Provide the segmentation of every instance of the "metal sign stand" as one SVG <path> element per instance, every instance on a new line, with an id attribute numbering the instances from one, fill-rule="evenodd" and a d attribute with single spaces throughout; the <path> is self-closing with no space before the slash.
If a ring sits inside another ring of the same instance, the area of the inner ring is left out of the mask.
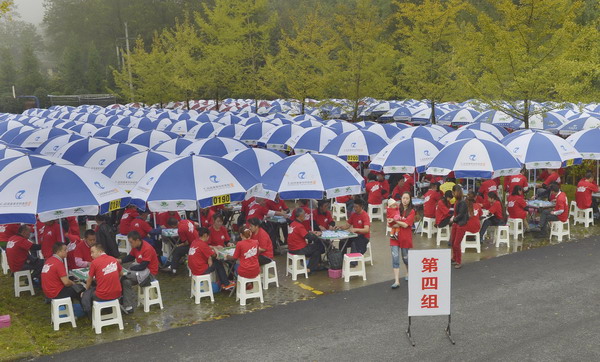
<path id="1" fill-rule="evenodd" d="M 455 341 L 452 337 L 451 330 L 451 315 L 448 315 L 448 323 L 446 328 L 445 329 L 445 333 L 448 338 L 452 344 L 453 345 L 455 345 Z M 415 347 L 416 343 L 412 335 L 411 330 L 411 316 L 409 316 L 408 319 L 408 327 L 406 331 L 406 334 L 412 346 Z"/>

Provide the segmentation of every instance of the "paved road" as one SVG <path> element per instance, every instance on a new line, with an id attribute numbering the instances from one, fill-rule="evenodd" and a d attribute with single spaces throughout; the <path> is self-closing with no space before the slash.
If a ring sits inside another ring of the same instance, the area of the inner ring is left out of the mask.
<path id="1" fill-rule="evenodd" d="M 453 334 L 457 343 L 452 347 L 444 333 L 446 317 L 420 317 L 413 321 L 413 332 L 418 346 L 410 347 L 404 332 L 407 325 L 407 293 L 405 284 L 398 290 L 391 290 L 387 282 L 251 313 L 154 334 L 95 346 L 44 358 L 65 361 L 97 360 L 108 361 L 119 359 L 153 361 L 239 360 L 260 361 L 317 360 L 321 361 L 358 360 L 496 361 L 536 360 L 543 361 L 563 360 L 600 361 L 600 241 L 586 240 L 526 251 L 467 265 L 453 273 Z"/>

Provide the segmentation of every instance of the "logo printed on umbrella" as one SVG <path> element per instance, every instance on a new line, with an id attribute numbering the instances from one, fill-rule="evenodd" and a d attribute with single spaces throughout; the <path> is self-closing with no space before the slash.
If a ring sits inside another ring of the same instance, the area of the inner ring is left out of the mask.
<path id="1" fill-rule="evenodd" d="M 209 180 L 213 183 L 219 183 L 219 181 L 216 175 L 211 175 L 209 178 Z"/>
<path id="2" fill-rule="evenodd" d="M 430 156 L 430 151 L 428 150 L 424 150 L 424 155 L 426 156 Z"/>
<path id="3" fill-rule="evenodd" d="M 39 141 L 41 137 L 40 136 L 36 136 L 38 137 L 35 137 L 35 141 Z"/>
<path id="4" fill-rule="evenodd" d="M 148 186 L 154 179 L 154 177 L 150 177 L 147 182 L 146 185 Z"/>
<path id="5" fill-rule="evenodd" d="M 567 150 L 565 146 L 564 145 L 560 145 L 560 148 L 564 151 L 566 152 Z"/>
<path id="6" fill-rule="evenodd" d="M 513 149 L 513 153 L 517 153 L 520 147 L 516 147 Z"/>
<path id="7" fill-rule="evenodd" d="M 58 144 L 56 147 L 55 145 L 52 149 L 53 151 L 57 151 L 59 148 Z"/>
<path id="8" fill-rule="evenodd" d="M 298 176 L 299 179 L 305 179 L 306 173 L 307 172 L 301 171 L 303 172 L 299 172 L 297 176 Z"/>
<path id="9" fill-rule="evenodd" d="M 274 166 L 275 163 L 274 162 L 270 162 L 269 165 L 270 167 Z"/>
<path id="10" fill-rule="evenodd" d="M 99 165 L 103 165 L 106 161 L 106 159 L 100 159 L 98 162 Z"/>
<path id="11" fill-rule="evenodd" d="M 476 160 L 476 154 L 473 154 L 469 155 L 469 160 L 474 161 Z"/>
<path id="12" fill-rule="evenodd" d="M 22 199 L 24 194 L 27 191 L 23 190 L 19 190 L 15 195 L 15 198 L 18 199 Z"/>
<path id="13" fill-rule="evenodd" d="M 133 171 L 128 171 L 126 174 L 126 178 L 129 179 L 131 179 L 134 173 Z"/>
<path id="14" fill-rule="evenodd" d="M 357 143 L 356 142 L 352 142 L 351 145 L 352 148 L 356 148 Z"/>
<path id="15" fill-rule="evenodd" d="M 105 189 L 105 188 L 99 181 L 96 181 L 95 180 L 94 185 L 100 189 Z"/>

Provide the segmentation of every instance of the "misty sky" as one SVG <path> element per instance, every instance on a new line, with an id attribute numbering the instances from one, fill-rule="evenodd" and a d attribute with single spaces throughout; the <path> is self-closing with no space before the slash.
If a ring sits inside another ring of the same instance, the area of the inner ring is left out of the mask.
<path id="1" fill-rule="evenodd" d="M 17 7 L 17 11 L 19 14 L 21 20 L 32 23 L 38 25 L 42 22 L 44 9 L 43 6 L 43 0 L 13 0 Z"/>

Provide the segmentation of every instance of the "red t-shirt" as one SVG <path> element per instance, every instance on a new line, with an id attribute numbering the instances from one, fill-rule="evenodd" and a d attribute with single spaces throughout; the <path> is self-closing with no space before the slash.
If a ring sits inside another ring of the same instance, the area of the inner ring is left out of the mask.
<path id="1" fill-rule="evenodd" d="M 518 219 L 525 219 L 528 213 L 523 209 L 528 205 L 523 196 L 519 195 L 511 195 L 508 199 L 507 206 L 507 210 L 509 218 Z"/>
<path id="2" fill-rule="evenodd" d="M 383 180 L 378 182 L 380 182 L 380 187 L 382 190 L 382 197 L 385 198 L 383 199 L 388 198 L 388 196 L 392 190 L 390 190 L 390 186 L 388 181 L 384 179 Z"/>
<path id="3" fill-rule="evenodd" d="M 256 203 L 256 204 L 252 205 L 249 210 L 247 216 L 247 220 L 251 219 L 252 218 L 257 218 L 262 221 L 265 217 L 268 214 L 269 210 L 267 207 Z"/>
<path id="4" fill-rule="evenodd" d="M 554 172 L 552 173 L 546 177 L 543 183 L 543 184 L 547 186 L 551 184 L 549 183 L 555 182 L 559 184 L 561 183 L 561 179 L 559 174 L 558 172 Z"/>
<path id="5" fill-rule="evenodd" d="M 212 208 L 209 208 L 207 212 L 205 214 L 204 210 L 200 210 L 200 226 L 205 227 L 209 227 L 213 225 L 214 219 L 213 219 L 215 212 Z"/>
<path id="6" fill-rule="evenodd" d="M 297 221 L 293 221 L 288 228 L 288 248 L 290 251 L 294 251 L 302 249 L 307 246 L 305 238 L 308 232 L 303 224 Z"/>
<path id="7" fill-rule="evenodd" d="M 43 291 L 47 298 L 53 299 L 57 296 L 64 287 L 64 285 L 61 278 L 67 276 L 66 268 L 62 260 L 56 256 L 52 254 L 46 261 L 42 269 L 41 278 L 42 287 Z"/>
<path id="8" fill-rule="evenodd" d="M 267 205 L 265 205 L 269 210 L 278 211 L 283 211 L 288 209 L 287 205 L 286 205 L 285 201 L 280 199 L 279 202 L 277 202 L 270 200 L 267 199 L 265 203 Z"/>
<path id="9" fill-rule="evenodd" d="M 480 221 L 480 219 L 482 215 L 482 207 L 475 203 L 473 206 L 473 216 L 469 217 L 466 224 L 463 226 L 464 230 L 470 232 L 474 233 L 479 232 L 481 226 Z"/>
<path id="10" fill-rule="evenodd" d="M 205 242 L 200 239 L 195 239 L 191 244 L 188 255 L 188 266 L 191 271 L 193 275 L 203 275 L 209 266 L 208 261 L 211 256 L 215 254 L 215 251 Z"/>
<path id="11" fill-rule="evenodd" d="M 8 241 L 6 248 L 6 254 L 10 270 L 14 273 L 22 270 L 23 266 L 29 255 L 29 251 L 33 244 L 27 239 L 19 235 L 13 235 Z"/>
<path id="12" fill-rule="evenodd" d="M 132 221 L 131 222 L 130 227 L 131 231 L 137 231 L 142 239 L 146 238 L 148 234 L 152 229 L 152 227 L 144 220 L 140 218 L 137 218 Z"/>
<path id="13" fill-rule="evenodd" d="M 592 202 L 592 193 L 598 192 L 599 188 L 595 183 L 587 181 L 586 179 L 581 179 L 577 185 L 576 194 L 576 201 L 578 209 L 586 209 L 591 208 Z"/>
<path id="14" fill-rule="evenodd" d="M 171 218 L 175 218 L 178 222 L 181 220 L 181 216 L 176 212 L 170 213 L 172 212 L 161 212 L 156 215 L 156 222 L 157 226 L 165 226 L 167 225 L 167 221 Z"/>
<path id="15" fill-rule="evenodd" d="M 449 208 L 445 205 L 444 199 L 440 199 L 437 204 L 435 215 L 436 220 L 435 222 L 437 226 L 440 223 L 449 216 L 450 216 L 450 212 Z"/>
<path id="16" fill-rule="evenodd" d="M 346 196 L 341 196 L 336 198 L 336 202 L 339 203 L 345 203 L 351 200 L 352 198 L 352 196 L 348 195 Z"/>
<path id="17" fill-rule="evenodd" d="M 489 204 L 488 197 L 488 193 L 491 192 L 497 192 L 498 187 L 497 186 L 496 182 L 492 179 L 491 180 L 487 180 L 483 182 L 482 183 L 479 190 L 479 194 L 483 194 L 483 204 L 484 208 L 488 209 L 491 205 Z"/>
<path id="18" fill-rule="evenodd" d="M 142 241 L 142 245 L 140 249 L 134 248 L 130 250 L 130 255 L 134 257 L 136 262 L 139 264 L 145 261 L 149 262 L 148 267 L 149 270 L 152 275 L 156 275 L 158 272 L 158 258 L 155 250 L 147 241 Z"/>
<path id="19" fill-rule="evenodd" d="M 180 241 L 190 243 L 195 240 L 199 238 L 198 232 L 195 227 L 195 224 L 191 221 L 186 219 L 182 220 L 178 223 L 178 234 Z"/>
<path id="20" fill-rule="evenodd" d="M 311 217 L 312 213 L 311 209 L 307 206 L 300 206 L 305 212 L 305 219 L 302 223 L 307 231 L 309 230 L 313 230 L 311 222 Z M 293 222 L 295 219 L 295 214 L 292 213 L 292 215 L 290 218 Z"/>
<path id="21" fill-rule="evenodd" d="M 392 193 L 392 197 L 396 200 L 400 200 L 402 195 L 404 192 L 408 192 L 412 194 L 412 189 L 414 185 L 414 181 L 413 177 L 405 173 L 404 178 L 405 182 L 401 187 L 398 183 L 394 189 Z"/>
<path id="22" fill-rule="evenodd" d="M 62 241 L 61 237 L 60 228 L 59 224 L 56 221 L 53 225 L 49 226 L 45 225 L 41 237 L 41 249 L 44 259 L 48 259 L 53 255 L 52 252 L 53 245 L 57 242 L 61 242 Z"/>
<path id="23" fill-rule="evenodd" d="M 408 224 L 407 228 L 398 227 L 398 240 L 390 239 L 390 246 L 398 246 L 402 248 L 413 248 L 412 237 L 413 233 L 412 231 L 412 227 L 414 223 L 415 215 L 415 211 L 413 208 L 410 212 L 406 213 L 406 212 L 402 213 L 398 212 L 398 221 L 404 222 Z"/>
<path id="24" fill-rule="evenodd" d="M 106 254 L 102 254 L 91 263 L 89 271 L 89 278 L 95 278 L 96 282 L 96 296 L 103 300 L 111 300 L 118 299 L 122 293 L 122 289 L 120 279 L 122 272 L 122 267 L 118 261 L 113 257 Z"/>
<path id="25" fill-rule="evenodd" d="M 350 217 L 348 221 L 348 222 L 352 227 L 361 229 L 365 227 L 366 226 L 370 226 L 370 221 L 368 213 L 363 210 L 359 213 L 354 212 Z M 366 233 L 364 233 L 364 235 L 368 240 L 370 237 L 370 232 Z"/>
<path id="26" fill-rule="evenodd" d="M 563 210 L 563 214 L 557 215 L 559 221 L 564 222 L 568 220 L 569 214 L 568 204 L 566 195 L 564 192 L 560 191 L 556 196 L 556 200 L 555 211 L 562 210 Z"/>
<path id="27" fill-rule="evenodd" d="M 239 241 L 236 245 L 236 248 L 233 257 L 239 260 L 238 275 L 245 278 L 254 278 L 258 276 L 260 272 L 260 268 L 258 260 L 258 251 L 259 243 L 257 240 L 249 239 Z"/>
<path id="28" fill-rule="evenodd" d="M 258 240 L 259 248 L 266 250 L 258 255 L 263 255 L 268 258 L 273 259 L 274 256 L 273 251 L 273 246 L 272 241 L 268 233 L 263 229 L 259 228 L 257 232 L 251 236 L 256 240 Z"/>
<path id="29" fill-rule="evenodd" d="M 3 225 L 0 225 L 0 242 L 4 242 L 9 241 L 10 238 L 18 233 L 18 229 L 20 228 L 20 224 L 7 224 Z"/>
<path id="30" fill-rule="evenodd" d="M 80 241 L 77 245 L 74 252 L 74 258 L 76 259 L 80 259 L 85 262 L 91 263 L 94 260 L 91 255 L 91 249 L 87 244 L 85 241 Z M 77 266 L 78 269 L 81 266 Z M 75 263 L 77 262 L 75 259 Z"/>
<path id="31" fill-rule="evenodd" d="M 75 251 L 77 247 L 81 241 L 80 239 L 73 236 L 69 234 L 68 233 L 67 238 L 69 241 L 67 245 L 67 265 L 69 269 L 76 269 L 79 267 L 76 265 L 75 258 Z"/>
<path id="32" fill-rule="evenodd" d="M 492 205 L 490 206 L 488 210 L 489 210 L 490 214 L 501 220 L 505 219 L 504 218 L 502 208 L 500 201 L 494 201 Z"/>
<path id="33" fill-rule="evenodd" d="M 423 205 L 424 213 L 424 217 L 431 218 L 435 218 L 436 214 L 436 206 L 439 200 L 441 200 L 442 196 L 440 192 L 433 190 L 429 190 L 424 196 L 424 201 Z"/>
<path id="34" fill-rule="evenodd" d="M 119 234 L 123 235 L 127 235 L 131 230 L 131 229 L 130 225 L 133 220 L 139 216 L 137 210 L 127 210 L 123 213 L 119 226 Z"/>
<path id="35" fill-rule="evenodd" d="M 226 243 L 230 241 L 230 237 L 228 232 L 226 228 L 223 226 L 218 230 L 215 229 L 213 225 L 209 229 L 209 236 L 208 245 L 213 246 L 225 246 Z"/>
<path id="36" fill-rule="evenodd" d="M 313 217 L 315 225 L 315 230 L 320 230 L 319 227 L 320 226 L 324 227 L 325 229 L 329 229 L 330 225 L 333 220 L 332 216 L 330 211 L 326 210 L 325 214 L 321 214 L 318 209 L 314 209 L 316 210 L 313 210 Z"/>
<path id="37" fill-rule="evenodd" d="M 77 217 L 73 216 L 74 217 L 67 217 L 68 222 L 69 224 L 69 228 L 68 233 L 80 237 L 80 230 L 78 222 Z"/>
<path id="38" fill-rule="evenodd" d="M 528 186 L 528 182 L 527 178 L 524 175 L 520 174 L 517 175 L 505 177 L 505 184 L 508 179 L 507 186 L 508 195 L 512 195 L 515 186 L 521 186 L 524 190 L 529 187 Z"/>
<path id="39" fill-rule="evenodd" d="M 383 197 L 381 191 L 381 186 L 380 182 L 376 181 L 371 181 L 366 184 L 366 189 L 368 196 L 368 203 L 372 205 L 381 205 L 383 200 Z"/>

